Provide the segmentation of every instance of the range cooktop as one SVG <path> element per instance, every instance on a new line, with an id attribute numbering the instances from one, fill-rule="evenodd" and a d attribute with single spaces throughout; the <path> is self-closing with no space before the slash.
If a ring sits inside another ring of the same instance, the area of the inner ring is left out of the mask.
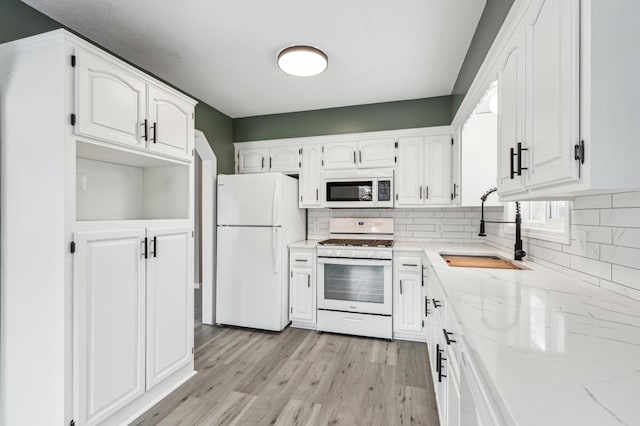
<path id="1" fill-rule="evenodd" d="M 393 240 L 364 239 L 328 239 L 318 243 L 319 245 L 326 246 L 335 246 L 358 247 L 376 247 L 389 248 L 393 246 Z"/>

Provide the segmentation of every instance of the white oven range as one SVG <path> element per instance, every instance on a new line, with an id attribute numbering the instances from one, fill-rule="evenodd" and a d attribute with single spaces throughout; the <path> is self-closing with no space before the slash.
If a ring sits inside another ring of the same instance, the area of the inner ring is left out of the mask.
<path id="1" fill-rule="evenodd" d="M 330 224 L 331 238 L 319 243 L 317 250 L 318 272 L 318 331 L 324 331 L 392 339 L 392 270 L 393 218 L 332 218 Z"/>

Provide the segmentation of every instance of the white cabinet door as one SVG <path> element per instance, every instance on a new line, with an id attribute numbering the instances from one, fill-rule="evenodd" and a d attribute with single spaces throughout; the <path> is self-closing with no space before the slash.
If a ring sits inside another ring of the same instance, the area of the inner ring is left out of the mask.
<path id="1" fill-rule="evenodd" d="M 497 184 L 499 195 L 524 191 L 524 181 L 525 171 L 518 175 L 517 162 L 517 144 L 520 143 L 522 147 L 526 149 L 524 138 L 524 26 L 519 26 L 514 32 L 504 53 L 499 62 L 497 75 L 498 105 L 499 112 L 497 118 L 498 160 L 498 173 Z M 528 167 L 524 161 L 528 157 L 526 151 L 520 160 L 522 167 Z"/>
<path id="2" fill-rule="evenodd" d="M 313 271 L 312 267 L 300 267 L 292 266 L 290 276 L 290 303 L 291 307 L 290 312 L 290 319 L 293 321 L 298 321 L 313 322 L 315 317 L 314 312 L 315 308 L 314 299 Z"/>
<path id="3" fill-rule="evenodd" d="M 295 146 L 273 147 L 269 149 L 269 171 L 273 172 L 292 173 L 297 173 L 300 169 L 300 155 L 299 157 L 300 146 Z"/>
<path id="4" fill-rule="evenodd" d="M 423 204 L 424 160 L 424 137 L 419 136 L 415 137 L 407 137 L 398 139 L 398 161 L 396 169 L 395 184 L 396 199 L 395 206 L 399 207 L 404 206 L 414 206 Z"/>
<path id="5" fill-rule="evenodd" d="M 578 179 L 578 162 L 574 160 L 574 145 L 579 144 L 579 50 L 580 46 L 579 29 L 580 0 L 536 0 L 529 7 L 526 17 L 526 54 L 525 83 L 526 139 L 528 150 L 528 176 L 527 187 L 532 188 L 556 184 Z"/>
<path id="6" fill-rule="evenodd" d="M 302 149 L 301 164 L 301 168 L 299 180 L 299 191 L 300 197 L 299 208 L 320 207 L 322 203 L 321 182 L 321 170 L 322 154 L 320 145 L 305 145 Z"/>
<path id="7" fill-rule="evenodd" d="M 238 173 L 242 174 L 245 173 L 259 173 L 268 171 L 268 148 L 257 148 L 251 149 L 240 149 L 238 152 Z"/>
<path id="8" fill-rule="evenodd" d="M 447 426 L 466 426 L 461 423 L 460 390 L 458 372 L 453 368 L 448 368 L 447 377 L 447 392 L 446 399 L 447 413 L 446 418 L 447 422 Z M 445 361 L 449 367 L 452 362 L 452 358 Z M 451 350 L 448 351 L 448 357 L 454 356 Z"/>
<path id="9" fill-rule="evenodd" d="M 185 101 L 149 84 L 148 89 L 148 148 L 151 151 L 189 160 L 192 158 L 192 153 L 194 134 L 194 107 Z"/>
<path id="10" fill-rule="evenodd" d="M 425 138 L 425 167 L 424 198 L 425 204 L 436 204 L 438 205 L 451 204 L 451 135 L 443 135 L 441 136 L 430 136 Z"/>
<path id="11" fill-rule="evenodd" d="M 401 274 L 398 275 L 394 298 L 396 300 L 394 314 L 393 313 L 394 332 L 409 332 L 418 333 L 422 332 L 422 321 L 423 317 L 422 300 L 423 296 L 421 275 L 417 274 Z"/>
<path id="12" fill-rule="evenodd" d="M 390 168 L 395 166 L 395 138 L 384 138 L 362 141 L 358 142 L 358 167 L 363 168 Z"/>
<path id="13" fill-rule="evenodd" d="M 328 143 L 324 145 L 324 169 L 344 169 L 357 168 L 357 154 L 358 144 L 354 140 L 353 142 L 344 142 Z"/>
<path id="14" fill-rule="evenodd" d="M 149 254 L 147 264 L 147 354 L 146 359 L 147 389 L 151 388 L 176 371 L 190 362 L 193 356 L 193 241 L 190 227 L 172 229 L 148 228 Z"/>
<path id="15" fill-rule="evenodd" d="M 77 424 L 98 424 L 145 392 L 145 260 L 143 254 L 144 228 L 122 231 L 86 232 L 75 233 L 76 252 L 74 260 L 74 322 L 74 392 L 78 401 L 73 412 Z"/>
<path id="16" fill-rule="evenodd" d="M 144 133 L 144 121 L 146 117 L 146 83 L 119 67 L 96 56 L 79 49 L 76 53 L 77 122 L 75 130 L 78 134 L 102 140 L 139 148 L 145 148 Z"/>

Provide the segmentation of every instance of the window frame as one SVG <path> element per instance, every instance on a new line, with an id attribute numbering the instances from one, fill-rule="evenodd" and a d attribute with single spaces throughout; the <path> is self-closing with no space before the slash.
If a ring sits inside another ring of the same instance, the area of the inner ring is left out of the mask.
<path id="1" fill-rule="evenodd" d="M 547 203 L 554 201 L 561 201 L 566 203 L 566 213 L 564 219 L 564 226 L 562 230 L 548 228 L 546 230 L 544 226 L 532 226 L 523 221 L 521 228 L 522 237 L 532 238 L 555 243 L 566 244 L 570 244 L 571 238 L 571 221 L 570 221 L 572 206 L 572 202 L 564 200 L 547 200 L 543 201 L 525 201 L 520 203 L 542 202 Z M 514 221 L 515 207 L 514 203 L 506 203 L 504 211 L 504 221 Z M 510 223 L 503 227 L 503 234 L 508 235 L 515 236 L 515 224 Z"/>

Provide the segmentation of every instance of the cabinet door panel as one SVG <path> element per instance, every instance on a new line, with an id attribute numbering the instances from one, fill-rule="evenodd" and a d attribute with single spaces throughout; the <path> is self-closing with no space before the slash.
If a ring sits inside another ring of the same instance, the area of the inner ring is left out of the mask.
<path id="1" fill-rule="evenodd" d="M 423 315 L 422 303 L 423 291 L 422 293 L 421 275 L 417 274 L 399 274 L 398 279 L 395 297 L 396 301 L 396 309 L 393 316 L 394 322 L 394 331 L 399 332 L 421 332 Z"/>
<path id="2" fill-rule="evenodd" d="M 425 138 L 425 166 L 425 181 L 424 196 L 425 204 L 435 204 L 442 205 L 451 203 L 451 135 L 444 135 Z"/>
<path id="3" fill-rule="evenodd" d="M 395 163 L 394 159 L 395 155 L 395 140 L 392 138 L 384 138 L 386 139 L 381 139 L 366 141 L 360 141 L 358 144 L 358 166 L 362 168 L 374 168 L 378 167 L 382 168 L 387 167 L 394 167 Z"/>
<path id="4" fill-rule="evenodd" d="M 499 111 L 497 119 L 498 123 L 498 190 L 500 194 L 504 194 L 522 191 L 524 190 L 524 175 L 519 176 L 515 174 L 511 179 L 511 168 L 516 171 L 516 158 L 511 157 L 511 148 L 516 152 L 517 143 L 522 143 L 525 149 L 527 145 L 524 140 L 524 51 L 523 43 L 524 39 L 524 27 L 520 26 L 515 31 L 500 63 L 498 71 L 498 105 Z M 522 167 L 526 167 L 525 162 Z"/>
<path id="5" fill-rule="evenodd" d="M 527 12 L 526 43 L 526 139 L 529 150 L 528 163 L 528 178 L 527 187 L 531 188 L 574 180 L 578 178 L 578 166 L 573 157 L 573 146 L 579 142 L 579 51 L 579 0 L 538 0 L 532 4 Z"/>
<path id="6" fill-rule="evenodd" d="M 293 267 L 290 274 L 291 280 L 291 320 L 296 321 L 306 321 L 310 322 L 314 320 L 314 287 L 312 281 L 312 268 L 305 268 Z"/>
<path id="7" fill-rule="evenodd" d="M 397 199 L 395 205 L 398 206 L 411 206 L 423 204 L 424 162 L 424 137 L 412 137 L 400 138 L 398 142 L 398 161 L 395 178 Z"/>
<path id="8" fill-rule="evenodd" d="M 317 145 L 305 145 L 302 149 L 302 155 L 301 159 L 302 167 L 300 172 L 299 189 L 300 199 L 299 208 L 320 207 L 322 203 L 321 172 L 321 164 L 322 158 L 321 147 Z"/>
<path id="9" fill-rule="evenodd" d="M 357 142 L 340 142 L 336 143 L 325 144 L 324 149 L 324 169 L 344 169 L 357 168 Z"/>
<path id="10" fill-rule="evenodd" d="M 193 106 L 179 98 L 153 86 L 149 86 L 148 91 L 149 121 L 149 136 L 148 147 L 150 151 L 161 153 L 185 159 L 192 159 L 191 153 L 194 135 L 193 117 L 194 111 Z"/>
<path id="11" fill-rule="evenodd" d="M 268 167 L 267 148 L 257 148 L 253 149 L 240 149 L 238 152 L 238 173 L 242 174 L 245 173 L 255 173 L 266 172 Z"/>
<path id="12" fill-rule="evenodd" d="M 192 358 L 193 336 L 193 276 L 192 259 L 193 241 L 190 228 L 164 229 L 156 229 L 148 228 L 149 253 L 147 277 L 147 390 L 177 370 L 190 362 Z"/>
<path id="13" fill-rule="evenodd" d="M 143 136 L 146 100 L 146 84 L 123 69 L 80 49 L 76 54 L 77 60 L 76 88 L 77 92 L 77 124 L 75 130 L 78 134 L 102 140 L 139 148 L 144 148 Z"/>
<path id="14" fill-rule="evenodd" d="M 144 228 L 124 231 L 80 232 L 74 235 L 77 249 L 74 260 L 74 392 L 77 399 L 74 415 L 79 424 L 93 425 L 99 423 L 144 393 L 145 389 L 144 366 L 145 362 L 145 264 L 141 247 L 145 234 Z"/>
<path id="15" fill-rule="evenodd" d="M 299 171 L 299 165 L 300 161 L 299 156 L 299 146 L 289 146 L 285 147 L 269 148 L 269 164 L 271 172 L 296 173 Z"/>

